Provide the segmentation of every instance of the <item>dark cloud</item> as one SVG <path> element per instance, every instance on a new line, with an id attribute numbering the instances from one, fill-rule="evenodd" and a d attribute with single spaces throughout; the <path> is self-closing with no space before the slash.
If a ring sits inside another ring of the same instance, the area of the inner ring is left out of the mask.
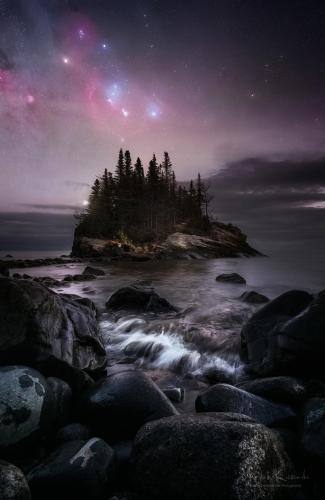
<path id="1" fill-rule="evenodd" d="M 325 251 L 325 235 L 324 231 L 325 213 L 325 158 L 314 159 L 286 160 L 269 160 L 261 158 L 248 158 L 241 161 L 228 164 L 208 181 L 213 199 L 211 203 L 211 210 L 218 218 L 238 224 L 248 235 L 250 239 L 266 253 L 281 248 L 285 245 L 304 247 L 314 252 Z M 309 247 L 312 240 L 313 246 Z"/>

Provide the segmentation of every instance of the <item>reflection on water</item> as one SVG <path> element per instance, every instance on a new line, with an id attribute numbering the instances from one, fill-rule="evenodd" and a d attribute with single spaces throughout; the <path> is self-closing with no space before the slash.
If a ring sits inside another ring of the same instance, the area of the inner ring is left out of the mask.
<path id="1" fill-rule="evenodd" d="M 247 290 L 255 290 L 272 298 L 292 288 L 297 288 L 318 291 L 325 287 L 325 258 L 311 262 L 298 256 L 291 256 L 287 259 L 281 258 L 223 259 L 192 261 L 174 261 L 135 263 L 92 264 L 105 270 L 107 275 L 90 282 L 76 283 L 63 287 L 58 291 L 92 298 L 103 313 L 101 324 L 110 359 L 117 360 L 132 359 L 139 365 L 151 368 L 168 369 L 183 373 L 201 374 L 213 370 L 220 371 L 231 376 L 237 376 L 241 370 L 241 364 L 238 356 L 241 326 L 256 308 L 239 301 L 240 294 Z M 116 289 L 139 280 L 150 282 L 157 292 L 182 311 L 171 318 L 157 319 L 126 317 L 115 320 L 105 312 L 105 302 Z M 67 274 L 81 273 L 86 264 L 66 264 L 55 266 L 26 269 L 27 273 L 33 276 L 50 276 L 60 280 Z M 247 280 L 247 286 L 217 283 L 214 278 L 220 273 L 237 272 Z"/>

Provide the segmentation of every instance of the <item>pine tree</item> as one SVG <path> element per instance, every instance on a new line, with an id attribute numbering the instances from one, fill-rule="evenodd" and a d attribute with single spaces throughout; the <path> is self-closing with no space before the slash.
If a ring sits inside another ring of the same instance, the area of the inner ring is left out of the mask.
<path id="1" fill-rule="evenodd" d="M 118 161 L 115 172 L 115 179 L 118 185 L 118 186 L 123 184 L 125 179 L 125 165 L 124 154 L 122 149 L 120 149 L 119 154 Z"/>

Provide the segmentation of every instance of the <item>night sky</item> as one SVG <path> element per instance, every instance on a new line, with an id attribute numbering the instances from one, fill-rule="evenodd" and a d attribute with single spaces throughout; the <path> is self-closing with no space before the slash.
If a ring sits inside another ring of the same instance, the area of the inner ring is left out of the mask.
<path id="1" fill-rule="evenodd" d="M 291 226 L 295 216 L 306 219 L 306 228 L 316 218 L 323 217 L 325 200 L 325 2 L 309 0 L 26 0 L 0 0 L 0 212 L 0 249 L 27 244 L 26 248 L 36 246 L 48 231 L 49 246 L 66 242 L 73 224 L 71 213 L 82 205 L 88 194 L 90 182 L 106 168 L 114 168 L 119 147 L 130 149 L 134 157 L 140 155 L 146 164 L 154 151 L 159 158 L 166 149 L 170 154 L 179 180 L 187 180 L 199 171 L 206 177 L 217 174 L 212 181 L 212 189 L 217 193 L 212 205 L 223 217 L 242 224 L 255 238 L 259 230 L 252 222 L 263 198 L 266 222 Z M 278 220 L 274 223 L 274 211 L 278 211 Z"/>

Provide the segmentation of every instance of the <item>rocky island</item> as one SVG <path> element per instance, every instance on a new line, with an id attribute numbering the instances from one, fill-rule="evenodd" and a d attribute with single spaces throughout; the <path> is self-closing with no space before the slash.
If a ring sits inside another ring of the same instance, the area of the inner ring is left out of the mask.
<path id="1" fill-rule="evenodd" d="M 119 260 L 142 261 L 156 259 L 191 259 L 261 255 L 247 243 L 247 238 L 237 226 L 216 221 L 212 221 L 208 214 L 208 207 L 210 200 L 208 190 L 198 173 L 196 182 L 190 181 L 187 187 L 177 182 L 168 153 L 164 153 L 162 164 L 158 164 L 155 154 L 151 160 L 146 175 L 139 157 L 133 166 L 129 150 L 124 153 L 121 149 L 115 173 L 105 170 L 102 176 L 95 179 L 89 198 L 87 208 L 79 215 L 73 243 L 72 256 L 85 258 L 94 257 L 107 257 Z"/>

